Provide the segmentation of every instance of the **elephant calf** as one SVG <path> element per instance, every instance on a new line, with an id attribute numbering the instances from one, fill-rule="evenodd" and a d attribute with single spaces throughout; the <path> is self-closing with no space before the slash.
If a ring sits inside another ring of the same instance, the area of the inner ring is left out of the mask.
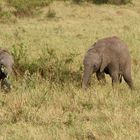
<path id="1" fill-rule="evenodd" d="M 121 40 L 117 37 L 113 36 L 115 37 L 110 37 L 101 39 L 96 42 L 87 52 L 83 61 L 84 67 L 84 72 L 82 84 L 82 88 L 86 89 L 89 79 L 92 74 L 92 73 L 96 73 L 97 79 L 100 80 L 105 80 L 105 74 L 109 74 L 112 79 L 112 85 L 121 81 L 122 77 L 123 77 L 126 82 L 131 89 L 133 88 L 133 84 L 131 74 L 131 60 L 130 53 L 129 53 L 127 45 Z"/>
<path id="2" fill-rule="evenodd" d="M 7 91 L 9 91 L 11 89 L 11 85 L 8 79 L 8 78 L 11 74 L 13 69 L 14 61 L 12 56 L 7 50 L 0 48 L 0 76 L 1 84 L 1 88 Z"/>

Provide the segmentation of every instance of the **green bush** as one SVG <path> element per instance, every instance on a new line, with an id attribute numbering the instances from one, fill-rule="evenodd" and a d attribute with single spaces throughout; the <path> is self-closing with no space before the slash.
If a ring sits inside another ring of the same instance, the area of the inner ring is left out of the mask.
<path id="1" fill-rule="evenodd" d="M 16 17 L 12 14 L 14 10 L 15 9 L 10 7 L 7 5 L 8 4 L 3 1 L 0 1 L 0 22 L 3 23 L 10 23 L 8 22 L 12 23 L 10 22 L 15 23 L 16 21 Z"/>
<path id="2" fill-rule="evenodd" d="M 7 1 L 10 5 L 16 9 L 15 15 L 23 15 L 21 16 L 25 15 L 29 15 L 27 16 L 33 15 L 35 11 L 37 11 L 38 8 L 41 7 L 51 4 L 49 3 L 53 1 L 51 0 L 7 0 Z"/>
<path id="3" fill-rule="evenodd" d="M 16 22 L 16 19 L 14 19 L 12 13 L 8 11 L 0 11 L 0 22 L 2 23 L 15 22 Z"/>
<path id="4" fill-rule="evenodd" d="M 79 4 L 85 1 L 83 0 L 73 0 L 74 3 Z"/>
<path id="5" fill-rule="evenodd" d="M 16 71 L 20 74 L 23 75 L 23 72 L 24 74 L 27 68 L 27 62 L 28 58 L 27 51 L 27 47 L 24 43 L 20 43 L 18 44 L 14 44 L 12 47 L 12 54 L 14 57 Z"/>
<path id="6" fill-rule="evenodd" d="M 74 82 L 81 83 L 79 82 L 81 79 L 81 72 L 82 72 L 80 68 L 77 70 L 73 70 L 72 66 L 74 62 L 77 55 L 76 53 L 70 53 L 66 55 L 66 54 L 64 55 L 62 54 L 61 58 L 58 57 L 56 51 L 53 49 L 46 48 L 46 51 L 41 55 L 40 55 L 39 59 L 38 59 L 34 61 L 29 65 L 28 69 L 31 74 L 36 73 L 38 73 L 41 77 L 50 81 L 51 82 L 59 83 L 59 84 L 63 85 L 64 83 L 71 82 L 76 81 Z"/>
<path id="7" fill-rule="evenodd" d="M 47 17 L 50 18 L 54 18 L 56 16 L 56 12 L 52 9 L 49 7 L 49 9 L 47 13 Z"/>
<path id="8" fill-rule="evenodd" d="M 109 1 L 107 0 L 92 0 L 92 2 L 98 4 L 107 3 Z"/>
<path id="9" fill-rule="evenodd" d="M 55 50 L 53 49 L 46 48 L 45 51 L 46 52 L 42 51 L 42 53 L 38 59 L 30 61 L 29 60 L 27 52 L 27 46 L 22 43 L 20 44 L 14 45 L 13 48 L 12 53 L 15 59 L 15 67 L 20 76 L 24 78 L 27 73 L 28 73 L 28 77 L 27 79 L 31 79 L 29 77 L 31 77 L 35 74 L 40 75 L 41 78 L 49 80 L 50 82 L 57 83 L 62 85 L 68 82 L 72 82 L 75 81 L 78 86 L 81 82 L 81 79 L 82 71 L 81 66 L 76 70 L 73 69 L 73 64 L 78 54 L 76 53 L 62 54 L 61 58 L 60 56 L 59 58 Z M 28 80 L 27 81 L 28 83 Z"/>
<path id="10" fill-rule="evenodd" d="M 124 4 L 131 3 L 133 1 L 131 0 L 108 0 L 108 3 L 115 4 Z"/>

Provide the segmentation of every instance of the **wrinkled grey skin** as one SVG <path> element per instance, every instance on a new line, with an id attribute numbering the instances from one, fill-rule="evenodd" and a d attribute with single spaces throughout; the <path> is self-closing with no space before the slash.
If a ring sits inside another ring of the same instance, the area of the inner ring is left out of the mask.
<path id="1" fill-rule="evenodd" d="M 126 82 L 131 89 L 133 88 L 133 84 L 131 76 L 131 60 L 127 45 L 121 40 L 118 38 L 114 36 L 115 37 L 110 37 L 101 39 L 96 42 L 87 52 L 86 54 L 83 62 L 84 66 L 84 72 L 82 84 L 82 88 L 86 90 L 89 79 L 93 73 L 97 73 L 96 74 L 98 80 L 104 80 L 105 82 L 105 74 L 109 74 L 112 79 L 112 85 L 114 85 L 114 84 L 122 81 L 122 76 Z"/>
<path id="2" fill-rule="evenodd" d="M 12 56 L 7 50 L 0 48 L 0 76 L 1 84 L 1 88 L 7 91 L 11 90 L 11 85 L 9 80 L 8 79 L 9 76 L 11 75 L 14 63 L 13 57 Z"/>

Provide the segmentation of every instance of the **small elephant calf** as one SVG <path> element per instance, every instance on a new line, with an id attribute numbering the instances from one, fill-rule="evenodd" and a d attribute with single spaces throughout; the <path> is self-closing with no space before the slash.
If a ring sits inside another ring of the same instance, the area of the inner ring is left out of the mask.
<path id="1" fill-rule="evenodd" d="M 83 62 L 84 66 L 84 72 L 82 86 L 83 89 L 86 89 L 89 79 L 92 74 L 92 73 L 96 73 L 97 79 L 100 80 L 105 80 L 105 74 L 109 74 L 112 79 L 112 85 L 121 81 L 122 77 L 123 77 L 126 82 L 131 89 L 133 88 L 133 84 L 131 74 L 131 60 L 130 53 L 129 53 L 127 45 L 121 40 L 117 37 L 113 36 L 115 37 L 110 37 L 101 39 L 96 42 L 87 52 L 86 54 Z"/>
<path id="2" fill-rule="evenodd" d="M 0 48 L 0 76 L 1 84 L 1 88 L 7 91 L 11 90 L 11 85 L 8 79 L 11 74 L 13 70 L 14 61 L 12 56 L 7 50 Z"/>

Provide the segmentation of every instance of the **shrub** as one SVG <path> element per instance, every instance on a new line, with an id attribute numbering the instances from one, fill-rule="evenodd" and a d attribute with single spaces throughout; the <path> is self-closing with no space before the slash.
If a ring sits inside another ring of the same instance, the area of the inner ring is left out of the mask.
<path id="1" fill-rule="evenodd" d="M 74 3 L 79 4 L 85 1 L 83 0 L 73 0 Z"/>
<path id="2" fill-rule="evenodd" d="M 52 0 L 7 0 L 8 3 L 16 9 L 15 14 L 16 15 L 29 15 L 27 16 L 33 15 L 35 11 L 37 11 L 38 8 L 41 7 L 48 5 L 51 1 Z"/>
<path id="3" fill-rule="evenodd" d="M 12 14 L 10 12 L 6 11 L 0 11 L 0 22 L 5 23 L 10 22 L 8 21 L 12 21 Z M 13 20 L 13 22 L 14 22 L 14 21 Z"/>
<path id="4" fill-rule="evenodd" d="M 92 0 L 94 4 L 95 3 L 98 4 L 107 3 L 109 1 L 107 0 Z"/>
<path id="5" fill-rule="evenodd" d="M 20 43 L 18 44 L 14 44 L 12 47 L 12 54 L 14 57 L 16 71 L 21 74 L 22 74 L 26 71 L 27 67 L 27 61 L 28 57 L 27 52 L 27 47 L 24 43 Z"/>
<path id="6" fill-rule="evenodd" d="M 47 17 L 50 18 L 54 18 L 56 16 L 56 12 L 52 9 L 49 7 L 49 9 L 47 13 Z"/>
<path id="7" fill-rule="evenodd" d="M 59 83 L 62 85 L 67 82 L 71 82 L 75 81 L 76 82 L 78 81 L 80 84 L 79 80 L 81 80 L 81 71 L 80 67 L 77 71 L 73 70 L 72 66 L 77 55 L 76 53 L 70 53 L 66 55 L 66 54 L 61 56 L 61 58 L 58 57 L 56 51 L 53 49 L 46 48 L 46 52 L 43 52 L 43 53 L 38 60 L 34 61 L 30 65 L 28 69 L 32 75 L 35 71 L 34 70 L 41 75 L 41 77 L 46 79 L 50 81 L 50 82 L 54 82 Z"/>
<path id="8" fill-rule="evenodd" d="M 62 87 L 64 83 L 76 81 L 74 82 L 77 83 L 79 86 L 81 80 L 82 70 L 80 66 L 77 70 L 74 70 L 72 66 L 73 66 L 74 61 L 78 54 L 76 53 L 72 53 L 72 52 L 66 55 L 67 54 L 61 54 L 63 55 L 59 58 L 57 55 L 56 51 L 53 49 L 46 48 L 44 53 L 44 51 L 43 51 L 39 58 L 30 62 L 29 63 L 27 52 L 27 46 L 22 43 L 20 44 L 14 45 L 13 48 L 12 53 L 15 59 L 15 65 L 17 72 L 18 73 L 24 78 L 28 72 L 28 78 L 25 79 L 30 79 L 29 77 L 32 77 L 32 75 L 39 75 L 44 79 L 46 79 L 50 81 L 50 82 L 54 82 L 62 85 Z M 28 80 L 27 81 L 28 83 Z"/>
<path id="9" fill-rule="evenodd" d="M 108 3 L 115 4 L 124 4 L 131 3 L 133 1 L 131 0 L 108 0 Z"/>
<path id="10" fill-rule="evenodd" d="M 12 14 L 14 10 L 14 8 L 8 6 L 7 3 L 6 3 L 2 1 L 0 1 L 0 22 L 5 23 L 11 22 L 9 23 L 13 22 L 14 24 L 16 21 L 16 17 Z"/>

